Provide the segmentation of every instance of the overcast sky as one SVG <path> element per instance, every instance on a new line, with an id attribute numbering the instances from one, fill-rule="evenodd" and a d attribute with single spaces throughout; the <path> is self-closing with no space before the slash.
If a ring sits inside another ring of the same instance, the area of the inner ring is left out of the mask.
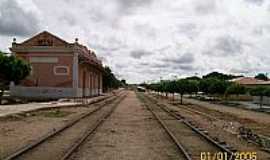
<path id="1" fill-rule="evenodd" d="M 97 56 L 101 58 L 104 64 L 109 65 L 117 76 L 125 79 L 129 82 L 140 82 L 160 79 L 188 76 L 197 74 L 202 75 L 211 71 L 219 71 L 227 73 L 242 74 L 252 76 L 259 72 L 267 73 L 270 69 L 270 0 L 89 0 L 85 1 L 71 0 L 0 0 L 0 50 L 8 51 L 13 37 L 17 37 L 17 42 L 21 42 L 39 32 L 46 30 L 72 43 L 77 36 L 80 42 L 97 51 Z"/>

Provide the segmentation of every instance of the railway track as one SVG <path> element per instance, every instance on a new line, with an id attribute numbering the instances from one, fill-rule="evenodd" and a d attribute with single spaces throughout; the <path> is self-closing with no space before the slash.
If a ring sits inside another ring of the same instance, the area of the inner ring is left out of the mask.
<path id="1" fill-rule="evenodd" d="M 165 106 L 161 106 L 157 103 L 145 95 L 139 94 L 140 99 L 143 101 L 146 106 L 151 112 L 161 125 L 166 131 L 178 148 L 182 155 L 184 155 L 185 159 L 190 160 L 194 159 L 199 159 L 204 158 L 200 156 L 206 156 L 212 160 L 214 156 L 216 159 L 221 157 L 225 160 L 225 156 L 229 159 L 234 159 L 234 153 L 236 150 L 228 146 L 227 146 L 225 142 L 216 141 L 210 137 L 208 135 L 206 131 L 193 125 L 189 122 L 185 120 L 182 116 L 172 111 Z"/>
<path id="2" fill-rule="evenodd" d="M 68 159 L 71 154 L 76 151 L 79 146 L 83 143 L 85 139 L 95 132 L 95 131 L 111 114 L 115 109 L 118 105 L 125 97 L 124 93 L 120 93 L 117 97 L 113 97 L 101 102 L 96 109 L 90 111 L 79 116 L 72 120 L 68 123 L 60 128 L 54 129 L 35 141 L 24 146 L 13 153 L 2 159 L 5 160 L 15 160 L 19 159 L 36 160 L 36 159 L 43 160 L 56 160 L 60 159 L 63 160 Z"/>
<path id="3" fill-rule="evenodd" d="M 241 126 L 243 127 L 239 128 L 239 134 L 245 139 L 249 142 L 254 144 L 260 147 L 260 149 L 266 152 L 270 153 L 270 138 L 268 135 L 264 135 L 255 133 L 250 129 L 245 127 L 246 126 Z M 183 105 L 175 104 L 171 104 L 179 108 L 183 111 L 190 114 L 196 114 L 205 118 L 211 121 L 222 121 L 224 124 L 224 126 L 229 126 L 231 125 L 230 122 L 227 122 L 221 118 L 220 117 L 219 112 L 217 117 L 217 115 L 214 116 L 210 114 L 194 109 L 189 107 L 189 106 L 182 104 Z M 158 101 L 157 100 L 153 98 L 152 100 L 156 102 L 154 103 L 158 103 Z"/>
<path id="4" fill-rule="evenodd" d="M 199 111 L 191 108 L 183 104 L 180 106 L 176 104 L 171 104 L 178 107 L 182 109 L 186 112 L 193 113 L 200 115 L 211 120 L 220 120 L 220 119 L 204 112 Z M 156 102 L 157 104 L 157 100 L 153 100 Z"/>

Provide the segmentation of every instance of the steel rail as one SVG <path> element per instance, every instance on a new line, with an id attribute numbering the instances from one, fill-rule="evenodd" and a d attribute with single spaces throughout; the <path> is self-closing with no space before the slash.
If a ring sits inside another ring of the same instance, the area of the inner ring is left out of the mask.
<path id="1" fill-rule="evenodd" d="M 199 111 L 195 109 L 189 108 L 188 105 L 183 104 L 182 103 L 180 107 L 180 104 L 171 104 L 181 109 L 185 112 L 194 113 L 205 117 L 211 120 L 217 120 L 215 121 L 222 120 L 224 119 L 214 117 L 213 115 L 205 113 L 206 112 Z M 266 152 L 270 153 L 270 149 L 268 148 L 264 148 L 266 147 L 261 146 L 261 144 L 255 141 L 249 141 L 249 142 L 257 145 L 261 148 L 260 149 Z M 267 135 L 258 134 L 254 133 L 261 138 L 266 139 L 270 139 L 270 137 Z M 153 100 L 157 98 L 155 96 Z M 154 101 L 157 102 L 157 100 Z"/>
<path id="2" fill-rule="evenodd" d="M 184 119 L 183 116 L 175 114 L 175 113 L 170 111 L 167 106 L 163 104 L 163 105 L 156 103 L 158 102 L 153 102 L 153 101 L 150 97 L 145 95 L 148 99 L 154 103 L 160 108 L 176 119 L 179 120 L 181 120 L 184 124 L 190 128 L 195 132 L 201 136 L 209 142 L 211 143 L 223 151 L 228 153 L 230 155 L 231 159 L 234 159 L 234 151 L 232 151 L 226 147 L 222 145 L 218 142 L 213 139 L 207 135 L 199 129 L 194 126 L 189 122 Z"/>
<path id="3" fill-rule="evenodd" d="M 221 120 L 209 114 L 199 111 L 198 111 L 194 109 L 188 108 L 188 106 L 186 105 L 181 105 L 183 106 L 175 105 L 179 108 L 181 108 L 187 111 L 188 112 L 192 112 L 206 117 L 213 120 Z"/>
<path id="4" fill-rule="evenodd" d="M 191 156 L 189 154 L 182 144 L 180 143 L 174 135 L 169 129 L 166 125 L 161 119 L 153 110 L 150 106 L 151 105 L 146 104 L 146 101 L 144 104 L 146 107 L 152 114 L 158 122 L 166 132 L 169 136 L 173 142 L 177 147 L 182 154 L 184 154 L 184 157 L 188 160 L 192 160 Z M 140 96 L 143 98 L 145 98 L 141 96 L 142 95 L 138 95 Z M 145 99 L 144 100 L 145 102 Z"/>
<path id="5" fill-rule="evenodd" d="M 195 109 L 188 108 L 188 107 L 189 106 L 185 105 L 182 104 L 181 106 L 177 105 L 174 106 L 178 106 L 176 107 L 183 109 L 184 112 L 188 112 L 198 114 L 205 117 L 209 118 L 209 119 L 218 121 L 219 120 L 223 120 L 219 118 L 217 118 L 215 117 L 210 114 L 205 113 L 197 110 Z M 270 153 L 270 152 L 269 148 L 261 147 L 260 145 L 262 145 L 258 143 L 253 141 L 249 141 L 254 144 L 259 145 L 259 147 L 264 151 Z M 270 139 L 270 137 L 265 135 L 259 134 L 254 133 L 257 135 L 262 138 L 266 139 Z"/>
<path id="6" fill-rule="evenodd" d="M 93 127 L 92 127 L 84 133 L 82 137 L 79 139 L 69 148 L 61 159 L 62 160 L 67 160 L 73 153 L 77 151 L 80 146 L 84 143 L 87 138 L 89 138 L 90 135 L 94 135 L 95 131 L 103 124 L 114 111 L 121 102 L 126 96 L 126 95 L 122 97 L 112 106 L 112 107 L 110 111 L 105 114 L 95 123 Z"/>
<path id="7" fill-rule="evenodd" d="M 50 138 L 51 138 L 59 134 L 65 130 L 71 127 L 77 123 L 81 120 L 89 116 L 90 116 L 100 110 L 106 105 L 112 101 L 113 101 L 117 98 L 115 97 L 110 98 L 112 99 L 104 99 L 106 100 L 104 104 L 93 110 L 87 112 L 75 118 L 69 122 L 65 125 L 56 129 L 54 129 L 50 131 L 41 137 L 29 144 L 27 144 L 4 158 L 2 159 L 5 160 L 12 160 L 22 155 L 36 147 L 44 142 Z M 104 101 L 99 101 L 95 103 L 103 102 Z"/>

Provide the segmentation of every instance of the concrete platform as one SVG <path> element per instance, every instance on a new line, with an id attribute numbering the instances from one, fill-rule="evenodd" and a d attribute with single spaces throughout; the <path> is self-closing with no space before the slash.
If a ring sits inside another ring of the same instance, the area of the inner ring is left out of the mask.
<path id="1" fill-rule="evenodd" d="M 22 113 L 32 111 L 47 108 L 49 108 L 64 107 L 77 105 L 90 104 L 100 100 L 106 98 L 112 94 L 107 94 L 107 95 L 90 98 L 84 99 L 85 100 L 80 99 L 64 101 L 58 101 L 42 102 L 38 102 L 23 104 L 2 105 L 0 105 L 0 117 L 3 117 L 8 116 L 14 114 Z"/>

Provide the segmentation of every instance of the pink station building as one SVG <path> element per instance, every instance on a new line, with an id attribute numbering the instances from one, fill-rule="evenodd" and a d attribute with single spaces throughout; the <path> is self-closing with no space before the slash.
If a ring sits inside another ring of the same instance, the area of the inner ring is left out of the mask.
<path id="1" fill-rule="evenodd" d="M 10 87 L 11 95 L 13 96 L 36 99 L 53 99 L 73 97 L 86 97 L 97 96 L 102 93 L 102 81 L 103 69 L 102 62 L 97 57 L 95 53 L 92 49 L 89 49 L 85 46 L 78 43 L 78 39 L 76 38 L 74 43 L 70 43 L 46 31 L 44 31 L 21 43 L 16 43 L 16 39 L 13 40 L 12 46 L 10 49 L 14 55 L 27 61 L 31 64 L 32 70 L 30 75 L 18 85 L 11 84 Z"/>

